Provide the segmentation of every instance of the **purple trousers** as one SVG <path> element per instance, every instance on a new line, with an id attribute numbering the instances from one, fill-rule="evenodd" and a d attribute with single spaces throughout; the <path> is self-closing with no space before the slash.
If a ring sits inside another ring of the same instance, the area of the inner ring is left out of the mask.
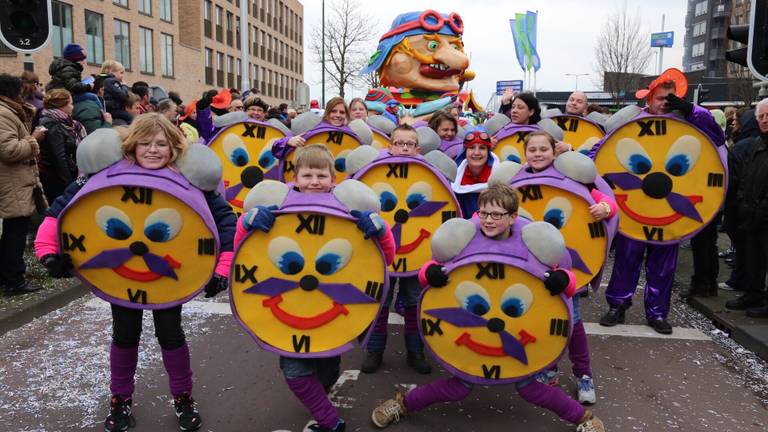
<path id="1" fill-rule="evenodd" d="M 584 416 L 585 410 L 583 406 L 568 396 L 559 388 L 540 383 L 533 378 L 516 384 L 517 391 L 522 398 L 530 403 L 553 412 L 561 418 L 574 424 L 578 424 Z M 473 385 L 455 377 L 434 381 L 428 384 L 419 386 L 408 392 L 405 397 L 404 403 L 408 411 L 419 411 L 435 403 L 442 402 L 459 401 L 465 399 L 471 392 Z"/>
<path id="2" fill-rule="evenodd" d="M 645 290 L 645 313 L 648 320 L 666 319 L 669 312 L 672 286 L 676 269 L 678 249 L 679 244 L 667 245 L 655 245 L 633 240 L 619 234 L 614 240 L 615 250 L 615 260 L 612 274 L 606 292 L 606 298 L 609 305 L 625 308 L 629 308 L 638 283 L 644 256 L 645 262 L 646 281 Z"/>

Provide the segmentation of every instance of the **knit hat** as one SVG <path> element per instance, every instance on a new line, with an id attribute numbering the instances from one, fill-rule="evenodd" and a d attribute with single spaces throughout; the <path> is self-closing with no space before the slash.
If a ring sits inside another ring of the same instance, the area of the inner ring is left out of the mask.
<path id="1" fill-rule="evenodd" d="M 83 49 L 80 45 L 76 44 L 67 44 L 63 51 L 63 58 L 70 61 L 75 62 L 79 62 L 86 59 L 86 55 Z"/>

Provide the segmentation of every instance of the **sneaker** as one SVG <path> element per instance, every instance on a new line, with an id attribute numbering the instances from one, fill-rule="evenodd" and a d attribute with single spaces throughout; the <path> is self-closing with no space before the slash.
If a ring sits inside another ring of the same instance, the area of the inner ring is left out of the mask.
<path id="1" fill-rule="evenodd" d="M 577 379 L 578 389 L 578 399 L 581 404 L 591 405 L 596 403 L 596 396 L 594 384 L 592 377 L 585 375 Z"/>
<path id="2" fill-rule="evenodd" d="M 761 306 L 763 303 L 761 296 L 752 292 L 748 292 L 735 299 L 727 301 L 725 304 L 725 308 L 732 310 L 745 310 L 749 308 Z"/>
<path id="3" fill-rule="evenodd" d="M 543 384 L 551 386 L 559 386 L 559 369 L 555 368 L 537 374 L 535 377 L 536 380 Z"/>
<path id="4" fill-rule="evenodd" d="M 734 253 L 734 249 L 732 248 L 728 248 L 728 249 L 718 252 L 718 257 L 720 258 L 724 258 Z"/>
<path id="5" fill-rule="evenodd" d="M 651 327 L 658 333 L 667 335 L 672 334 L 673 330 L 672 326 L 664 319 L 648 319 L 647 324 Z"/>
<path id="6" fill-rule="evenodd" d="M 14 287 L 6 286 L 6 295 L 11 296 L 20 295 L 34 292 L 43 288 L 35 283 L 25 279 L 22 283 Z"/>
<path id="7" fill-rule="evenodd" d="M 317 432 L 344 432 L 346 426 L 344 420 L 340 418 L 334 428 L 329 428 L 323 427 L 316 423 L 309 425 L 304 431 Z"/>
<path id="8" fill-rule="evenodd" d="M 132 398 L 123 398 L 117 395 L 112 395 L 111 402 L 110 413 L 107 417 L 104 424 L 106 432 L 114 432 L 125 431 L 135 426 L 135 420 L 132 413 Z"/>
<path id="9" fill-rule="evenodd" d="M 617 306 L 611 306 L 608 311 L 600 320 L 599 324 L 603 326 L 607 326 L 609 327 L 614 326 L 620 323 L 625 323 L 625 309 L 621 307 Z"/>
<path id="10" fill-rule="evenodd" d="M 407 364 L 419 374 L 430 374 L 432 370 L 431 365 L 427 361 L 423 352 L 413 352 L 409 351 L 407 354 Z"/>
<path id="11" fill-rule="evenodd" d="M 185 431 L 193 431 L 199 429 L 202 423 L 202 419 L 195 405 L 194 399 L 187 393 L 181 395 L 174 398 L 174 406 L 179 425 L 180 430 Z"/>
<path id="12" fill-rule="evenodd" d="M 384 402 L 373 410 L 372 415 L 372 421 L 378 428 L 384 428 L 393 423 L 399 421 L 401 417 L 406 415 L 407 411 L 404 405 L 404 397 L 402 392 L 398 390 L 394 398 Z"/>
<path id="13" fill-rule="evenodd" d="M 719 282 L 718 285 L 718 289 L 720 289 L 730 291 L 734 291 L 737 289 L 726 282 Z"/>
<path id="14" fill-rule="evenodd" d="M 376 372 L 382 364 L 383 357 L 383 353 L 379 352 L 366 352 L 366 356 L 361 366 L 361 372 L 369 374 Z"/>
<path id="15" fill-rule="evenodd" d="M 586 411 L 582 419 L 576 429 L 576 432 L 605 432 L 605 428 L 603 422 L 592 414 L 591 410 L 586 410 Z"/>

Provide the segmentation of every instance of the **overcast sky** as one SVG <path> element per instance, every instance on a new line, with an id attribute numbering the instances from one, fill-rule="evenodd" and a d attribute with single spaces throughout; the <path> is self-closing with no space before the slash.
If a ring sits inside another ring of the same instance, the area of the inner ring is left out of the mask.
<path id="1" fill-rule="evenodd" d="M 621 7 L 623 0 L 595 0 L 585 1 L 563 0 L 476 0 L 472 1 L 462 0 L 390 0 L 384 1 L 358 0 L 365 10 L 376 18 L 377 40 L 370 43 L 370 53 L 374 51 L 379 36 L 388 30 L 395 16 L 405 12 L 432 9 L 442 13 L 458 12 L 464 22 L 464 42 L 466 51 L 471 57 L 470 69 L 476 71 L 477 77 L 469 83 L 469 88 L 474 90 L 478 102 L 484 106 L 495 91 L 495 82 L 499 80 L 522 79 L 523 73 L 516 61 L 512 36 L 508 22 L 517 13 L 524 13 L 528 10 L 539 12 L 538 25 L 538 52 L 541 59 L 541 68 L 537 74 L 537 89 L 546 91 L 571 90 L 575 88 L 575 78 L 564 75 L 568 73 L 587 73 L 591 75 L 579 77 L 579 89 L 598 90 L 595 70 L 594 47 L 601 29 L 609 15 Z M 628 10 L 641 18 L 644 29 L 649 33 L 661 31 L 662 14 L 666 15 L 664 28 L 675 32 L 674 46 L 663 50 L 663 67 L 682 67 L 683 45 L 687 0 L 626 0 Z M 304 6 L 305 38 L 305 81 L 311 86 L 311 97 L 320 99 L 321 77 L 320 68 L 310 47 L 311 31 L 321 23 L 321 0 L 301 0 Z M 648 73 L 656 72 L 656 55 L 652 56 Z M 365 93 L 362 89 L 352 90 L 352 96 L 361 96 Z M 326 17 L 330 5 L 335 0 L 326 0 Z M 335 94 L 329 89 L 326 93 L 326 100 Z"/>

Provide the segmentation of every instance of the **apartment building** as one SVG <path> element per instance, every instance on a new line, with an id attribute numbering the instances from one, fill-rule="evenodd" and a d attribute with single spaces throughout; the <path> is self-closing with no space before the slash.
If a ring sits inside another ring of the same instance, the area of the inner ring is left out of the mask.
<path id="1" fill-rule="evenodd" d="M 686 18 L 686 32 L 684 40 L 684 48 L 683 67 L 685 72 L 704 71 L 704 77 L 726 77 L 726 67 L 725 52 L 728 46 L 726 32 L 729 21 L 733 0 L 689 0 Z"/>
<path id="2" fill-rule="evenodd" d="M 77 43 L 84 47 L 88 56 L 85 74 L 98 73 L 104 59 L 114 59 L 126 66 L 125 82 L 145 81 L 169 91 L 176 90 L 186 102 L 196 98 L 206 89 L 225 87 L 241 88 L 241 75 L 240 0 L 53 0 L 53 33 L 49 45 L 32 55 L 17 54 L 0 44 L 0 72 L 18 74 L 26 67 L 33 68 L 44 83 L 48 80 L 48 66 L 54 57 L 59 56 L 68 43 Z M 249 87 L 258 90 L 269 104 L 290 103 L 294 98 L 297 84 L 303 81 L 303 5 L 297 0 L 242 0 L 247 2 Z"/>

